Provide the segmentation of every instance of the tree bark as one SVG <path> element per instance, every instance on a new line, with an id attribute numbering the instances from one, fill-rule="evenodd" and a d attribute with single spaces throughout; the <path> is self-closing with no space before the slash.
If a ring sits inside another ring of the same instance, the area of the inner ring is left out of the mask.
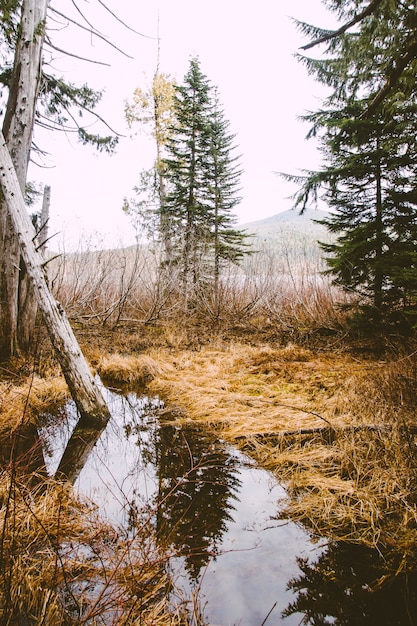
<path id="1" fill-rule="evenodd" d="M 33 335 L 37 317 L 38 307 L 36 297 L 34 293 L 29 275 L 27 273 L 25 263 L 22 257 L 20 257 L 17 323 L 17 336 L 18 348 L 22 353 L 27 354 L 35 347 Z M 37 232 L 36 245 L 39 252 L 43 257 L 48 231 L 48 226 L 50 199 L 50 187 L 45 185 L 42 209 L 39 223 L 36 228 Z"/>
<path id="2" fill-rule="evenodd" d="M 27 211 L 22 193 L 14 166 L 4 138 L 0 132 L 0 184 L 23 260 L 35 294 L 42 315 L 71 394 L 82 417 L 87 420 L 93 425 L 101 425 L 106 423 L 110 416 L 109 410 L 85 360 L 65 313 L 50 292 L 42 265 L 43 259 L 34 246 L 35 232 Z"/>
<path id="3" fill-rule="evenodd" d="M 39 232 L 37 238 L 40 249 L 45 250 L 46 243 L 48 239 L 48 232 L 49 228 L 48 225 L 50 213 L 51 189 L 49 185 L 45 185 L 44 189 L 42 206 L 40 218 Z"/>
<path id="4" fill-rule="evenodd" d="M 20 34 L 15 53 L 12 77 L 9 89 L 9 96 L 3 126 L 3 132 L 15 168 L 21 191 L 24 192 L 32 139 L 35 111 L 41 73 L 41 57 L 47 8 L 50 0 L 24 0 L 22 6 Z M 0 357 L 7 358 L 18 352 L 19 275 L 20 259 L 19 248 L 6 204 L 1 200 L 0 205 L 0 341 Z"/>

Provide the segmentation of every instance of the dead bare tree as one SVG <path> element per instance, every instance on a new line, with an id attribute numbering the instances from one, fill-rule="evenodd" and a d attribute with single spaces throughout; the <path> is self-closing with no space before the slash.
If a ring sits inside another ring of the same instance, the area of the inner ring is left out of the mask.
<path id="1" fill-rule="evenodd" d="M 102 424 L 106 422 L 110 416 L 109 410 L 86 362 L 63 309 L 53 297 L 48 286 L 43 267 L 43 258 L 36 249 L 34 242 L 36 234 L 27 211 L 15 168 L 3 136 L 0 135 L 0 184 L 12 227 L 30 279 L 45 324 L 71 394 L 82 417 L 91 423 Z"/>

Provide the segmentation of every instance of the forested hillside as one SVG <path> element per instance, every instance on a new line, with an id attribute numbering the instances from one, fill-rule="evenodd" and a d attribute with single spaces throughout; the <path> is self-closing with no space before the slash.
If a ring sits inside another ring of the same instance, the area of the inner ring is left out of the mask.
<path id="1" fill-rule="evenodd" d="M 261 220 L 243 224 L 242 228 L 252 236 L 250 240 L 255 251 L 265 253 L 273 253 L 276 257 L 304 258 L 316 261 L 323 258 L 323 253 L 318 242 L 328 242 L 332 239 L 325 226 L 316 222 L 328 217 L 328 212 L 316 209 L 309 209 L 301 213 L 296 209 L 291 209 Z"/>

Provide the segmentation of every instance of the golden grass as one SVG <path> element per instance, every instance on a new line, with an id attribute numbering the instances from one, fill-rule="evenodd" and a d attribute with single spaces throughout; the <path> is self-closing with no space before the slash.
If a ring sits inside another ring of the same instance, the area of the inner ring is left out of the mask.
<path id="1" fill-rule="evenodd" d="M 141 386 L 145 385 L 157 377 L 163 375 L 165 371 L 173 369 L 169 363 L 164 363 L 162 359 L 155 353 L 136 356 L 126 356 L 116 353 L 99 357 L 96 364 L 96 369 L 103 381 L 109 384 L 116 384 L 120 386 Z"/>
<path id="2" fill-rule="evenodd" d="M 103 353 L 90 350 L 90 360 L 105 383 L 132 388 L 146 385 L 146 391 L 163 397 L 168 409 L 162 419 L 197 423 L 248 453 L 287 487 L 288 497 L 282 514 L 306 525 L 319 535 L 402 551 L 408 566 L 416 562 L 417 526 L 417 464 L 414 434 L 409 428 L 416 420 L 417 367 L 415 355 L 391 357 L 385 361 L 326 351 L 319 352 L 291 343 L 280 345 L 213 341 L 196 350 L 176 348 L 172 340 L 166 348 L 153 348 L 136 354 L 124 352 Z M 6 433 L 7 423 L 14 429 L 24 414 L 31 421 L 52 399 L 58 403 L 67 395 L 66 387 L 61 379 L 45 380 L 35 378 L 17 387 L 5 382 L 1 383 L 0 431 Z M 149 624 L 171 623 L 166 619 L 185 619 L 180 609 L 169 618 L 163 593 L 161 598 L 152 595 L 146 607 L 157 612 Z M 120 598 L 141 577 L 123 561 L 119 561 L 118 574 L 114 576 Z M 60 596 L 46 575 L 47 583 L 38 579 L 30 585 L 46 589 L 52 624 L 55 612 L 62 610 Z M 75 515 L 68 504 L 61 509 L 59 521 L 63 537 L 65 528 L 71 534 L 71 523 L 88 524 L 88 516 L 82 519 L 75 506 Z M 158 570 L 159 556 L 142 554 L 136 565 L 149 582 Z M 42 543 L 49 562 L 56 558 L 47 541 L 49 531 L 35 538 L 29 525 L 21 522 L 31 540 L 26 549 Z M 95 576 L 95 570 L 69 559 L 65 567 L 79 569 L 83 576 Z M 112 561 L 118 553 L 111 548 L 100 547 L 107 563 Z M 25 549 L 14 561 L 18 572 L 26 555 Z M 38 597 L 36 608 L 39 614 L 45 610 Z M 149 559 L 155 570 L 148 570 L 144 563 Z"/>
<path id="3" fill-rule="evenodd" d="M 35 375 L 31 375 L 24 381 L 17 385 L 13 385 L 9 383 L 0 383 L 0 432 L 6 432 L 11 433 L 24 424 L 35 423 L 38 414 L 44 412 L 62 404 L 69 396 L 68 389 L 63 377 L 58 376 L 47 379 L 41 378 Z"/>
<path id="4" fill-rule="evenodd" d="M 69 485 L 44 480 L 36 489 L 28 490 L 27 481 L 20 477 L 18 481 L 3 472 L 0 483 L 0 498 L 3 503 L 0 513 L 1 540 L 0 591 L 0 622 L 6 626 L 20 622 L 24 617 L 34 624 L 64 624 L 105 623 L 110 625 L 179 626 L 187 623 L 184 609 L 179 605 L 173 608 L 169 595 L 173 584 L 164 566 L 166 557 L 157 550 L 155 541 L 150 541 L 149 528 L 142 526 L 134 536 L 124 536 L 115 528 L 103 521 L 91 505 L 76 499 Z"/>
<path id="5" fill-rule="evenodd" d="M 405 393 L 412 397 L 409 387 L 417 389 L 410 377 L 409 364 L 404 360 L 402 373 L 397 363 L 360 360 L 348 355 L 314 352 L 290 344 L 284 347 L 255 346 L 234 343 L 217 347 L 203 347 L 197 352 L 187 351 L 165 354 L 160 373 L 148 385 L 149 390 L 162 396 L 174 411 L 172 419 L 197 422 L 248 452 L 260 465 L 274 472 L 280 481 L 287 485 L 289 497 L 284 514 L 308 525 L 320 534 L 373 545 L 386 545 L 407 549 L 417 538 L 417 512 L 414 495 L 416 485 L 414 443 L 406 442 L 402 427 L 415 419 L 408 413 L 415 403 L 406 402 Z"/>
<path id="6" fill-rule="evenodd" d="M 78 500 L 70 485 L 46 477 L 35 439 L 38 413 L 52 412 L 69 398 L 68 389 L 62 376 L 44 379 L 34 375 L 18 376 L 11 373 L 10 380 L 0 382 L 0 417 L 1 457 L 4 468 L 0 472 L 0 623 L 9 626 L 25 621 L 40 624 L 66 624 L 103 623 L 116 626 L 140 624 L 144 626 L 185 626 L 190 623 L 190 598 L 179 598 L 176 604 L 172 595 L 175 585 L 166 567 L 168 556 L 159 548 L 150 523 L 145 522 L 127 537 L 124 529 L 107 524 L 90 502 Z M 131 369 L 132 374 L 125 379 L 130 383 L 144 382 L 162 371 L 156 360 L 147 354 L 143 358 L 115 359 L 114 369 L 108 368 L 118 380 L 124 378 L 119 373 Z M 26 475 L 32 461 L 37 463 L 34 474 Z M 194 607 L 196 611 L 197 601 L 193 599 Z M 103 372 L 107 362 L 103 359 Z"/>

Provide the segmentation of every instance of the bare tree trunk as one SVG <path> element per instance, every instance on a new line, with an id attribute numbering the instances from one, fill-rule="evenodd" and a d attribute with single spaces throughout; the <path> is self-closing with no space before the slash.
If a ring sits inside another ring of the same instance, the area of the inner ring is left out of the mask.
<path id="1" fill-rule="evenodd" d="M 0 133 L 0 184 L 14 230 L 26 268 L 27 273 L 30 279 L 46 326 L 71 394 L 82 417 L 88 420 L 93 424 L 102 424 L 106 422 L 110 415 L 108 408 L 86 362 L 66 316 L 64 312 L 49 290 L 42 265 L 43 259 L 36 249 L 34 244 L 35 232 L 26 209 L 23 196 L 11 158 L 3 136 Z"/>
<path id="2" fill-rule="evenodd" d="M 51 193 L 51 189 L 49 185 L 45 185 L 44 189 L 43 200 L 40 219 L 40 224 L 38 236 L 38 241 L 40 249 L 44 250 L 46 243 L 48 239 L 48 226 L 50 211 Z"/>
<path id="3" fill-rule="evenodd" d="M 18 348 L 25 354 L 29 353 L 33 343 L 33 334 L 36 322 L 38 307 L 36 297 L 33 290 L 30 277 L 27 272 L 24 260 L 20 257 L 18 300 L 17 325 L 17 332 Z M 45 185 L 41 217 L 38 229 L 39 234 L 36 239 L 36 244 L 41 255 L 43 255 L 48 229 L 47 224 L 49 216 L 50 196 L 50 187 Z"/>
<path id="4" fill-rule="evenodd" d="M 9 89 L 9 96 L 3 126 L 3 132 L 15 169 L 20 188 L 24 192 L 31 145 L 35 111 L 41 73 L 41 58 L 46 14 L 49 0 L 23 0 L 20 33 L 16 49 L 12 77 Z M 5 201 L 0 201 L 0 210 L 0 354 L 1 358 L 7 358 L 18 351 L 18 323 L 19 269 L 20 265 L 19 248 Z"/>

